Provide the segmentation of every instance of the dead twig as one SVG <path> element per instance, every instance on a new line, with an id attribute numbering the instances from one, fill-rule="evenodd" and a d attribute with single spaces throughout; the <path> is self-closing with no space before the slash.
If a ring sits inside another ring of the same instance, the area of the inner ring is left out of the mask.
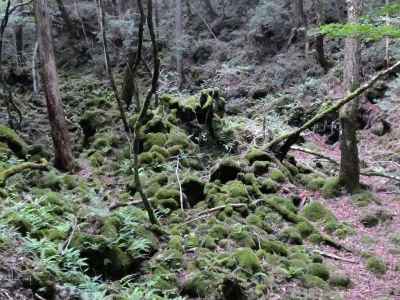
<path id="1" fill-rule="evenodd" d="M 340 257 L 336 255 L 316 249 L 312 251 L 322 256 L 330 258 L 337 260 L 346 262 L 354 264 L 358 263 L 357 262 L 357 261 L 342 257 Z"/>
<path id="2" fill-rule="evenodd" d="M 177 159 L 175 173 L 177 180 L 179 188 L 180 196 L 180 205 L 183 216 L 184 214 L 184 199 L 183 194 L 181 181 L 179 175 L 180 158 L 178 155 Z"/>

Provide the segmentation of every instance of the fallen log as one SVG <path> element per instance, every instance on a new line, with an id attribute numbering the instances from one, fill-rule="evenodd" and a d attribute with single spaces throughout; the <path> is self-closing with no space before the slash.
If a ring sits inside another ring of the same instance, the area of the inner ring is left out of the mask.
<path id="1" fill-rule="evenodd" d="M 44 160 L 40 163 L 27 162 L 16 165 L 2 171 L 0 171 L 0 187 L 4 187 L 6 183 L 7 179 L 13 176 L 26 170 L 46 170 L 48 167 L 48 162 Z"/>

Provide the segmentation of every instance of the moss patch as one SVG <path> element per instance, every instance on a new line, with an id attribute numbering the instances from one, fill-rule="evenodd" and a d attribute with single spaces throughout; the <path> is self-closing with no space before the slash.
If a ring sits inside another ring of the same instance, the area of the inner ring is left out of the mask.
<path id="1" fill-rule="evenodd" d="M 370 272 L 380 275 L 382 275 L 386 273 L 387 269 L 387 267 L 385 263 L 382 259 L 373 256 L 373 257 L 368 258 L 366 262 L 367 268 Z"/>

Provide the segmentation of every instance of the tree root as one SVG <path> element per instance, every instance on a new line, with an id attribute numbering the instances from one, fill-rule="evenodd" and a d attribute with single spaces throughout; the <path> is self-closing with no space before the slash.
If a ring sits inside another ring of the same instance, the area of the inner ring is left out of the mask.
<path id="1" fill-rule="evenodd" d="M 7 169 L 0 172 L 0 187 L 4 187 L 6 184 L 7 179 L 13 176 L 26 170 L 46 170 L 48 167 L 48 162 L 44 160 L 43 159 L 41 163 L 36 163 L 28 162 L 19 164 L 15 166 L 13 166 Z"/>

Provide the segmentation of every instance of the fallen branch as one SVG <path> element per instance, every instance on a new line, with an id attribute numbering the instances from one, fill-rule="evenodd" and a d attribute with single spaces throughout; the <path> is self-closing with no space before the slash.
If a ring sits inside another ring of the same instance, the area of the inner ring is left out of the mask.
<path id="1" fill-rule="evenodd" d="M 309 149 L 303 148 L 302 147 L 292 146 L 291 149 L 297 151 L 303 152 L 308 154 L 313 155 L 322 159 L 328 160 L 330 162 L 338 166 L 339 166 L 339 163 L 334 159 L 324 155 L 318 152 L 313 151 Z M 393 180 L 400 182 L 400 177 L 383 173 L 375 170 L 371 170 L 373 171 L 362 171 L 361 170 L 360 175 L 371 177 L 381 177 Z"/>
<path id="2" fill-rule="evenodd" d="M 19 164 L 15 166 L 13 166 L 7 169 L 0 172 L 0 187 L 4 187 L 8 178 L 22 172 L 26 170 L 46 170 L 48 166 L 48 162 L 44 160 L 40 163 L 36 163 L 28 162 Z"/>
<path id="3" fill-rule="evenodd" d="M 347 259 L 349 258 L 340 257 L 336 255 L 326 252 L 319 250 L 313 250 L 313 252 L 325 257 L 331 258 L 337 260 L 346 262 L 354 264 L 357 263 L 355 260 Z"/>
<path id="4" fill-rule="evenodd" d="M 288 133 L 282 135 L 272 141 L 266 145 L 266 149 L 269 150 L 275 147 L 284 141 L 288 140 L 292 143 L 285 143 L 282 148 L 288 151 L 291 145 L 299 138 L 301 133 L 307 129 L 311 128 L 311 127 L 325 118 L 329 114 L 337 111 L 343 106 L 349 102 L 353 100 L 359 96 L 371 87 L 381 78 L 397 69 L 400 65 L 400 60 L 391 67 L 379 72 L 371 79 L 349 94 L 344 98 L 340 100 L 330 107 L 323 112 L 315 116 L 299 128 Z"/>

